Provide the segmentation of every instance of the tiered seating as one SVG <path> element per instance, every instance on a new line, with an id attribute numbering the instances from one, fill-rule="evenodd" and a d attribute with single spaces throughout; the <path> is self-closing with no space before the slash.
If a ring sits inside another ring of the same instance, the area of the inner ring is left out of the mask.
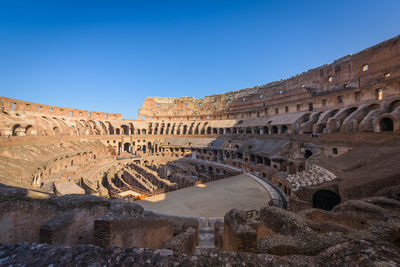
<path id="1" fill-rule="evenodd" d="M 154 171 L 147 168 L 145 169 L 142 167 L 136 164 L 133 163 L 128 166 L 133 170 L 134 170 L 142 176 L 149 180 L 152 184 L 158 185 L 158 187 L 167 187 L 172 186 L 176 183 L 172 183 L 169 181 L 160 177 L 159 177 L 158 173 Z"/>
<path id="2" fill-rule="evenodd" d="M 154 191 L 158 189 L 159 188 L 134 169 L 124 168 L 124 174 L 128 174 L 129 175 L 133 178 L 149 191 Z"/>

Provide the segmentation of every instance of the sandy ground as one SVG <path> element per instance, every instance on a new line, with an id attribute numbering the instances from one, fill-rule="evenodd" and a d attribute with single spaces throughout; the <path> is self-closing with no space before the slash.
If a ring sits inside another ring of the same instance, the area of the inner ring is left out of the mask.
<path id="1" fill-rule="evenodd" d="M 224 217 L 226 212 L 233 208 L 244 210 L 259 209 L 267 204 L 270 199 L 269 192 L 265 189 L 256 181 L 244 174 L 237 176 L 179 190 L 151 197 L 137 202 L 141 206 L 148 210 L 170 214 L 184 216 L 207 217 Z"/>

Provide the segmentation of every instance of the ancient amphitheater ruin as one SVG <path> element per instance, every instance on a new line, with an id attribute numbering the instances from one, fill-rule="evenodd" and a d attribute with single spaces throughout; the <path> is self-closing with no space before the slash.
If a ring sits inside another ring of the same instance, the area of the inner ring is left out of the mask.
<path id="1" fill-rule="evenodd" d="M 365 265 L 398 266 L 400 259 L 400 35 L 357 53 L 286 79 L 251 88 L 196 99 L 192 97 L 169 98 L 146 97 L 136 120 L 122 119 L 121 114 L 73 109 L 0 97 L 0 210 L 0 265 L 19 264 L 43 265 L 56 264 L 79 264 L 172 265 L 275 265 L 288 266 Z"/>

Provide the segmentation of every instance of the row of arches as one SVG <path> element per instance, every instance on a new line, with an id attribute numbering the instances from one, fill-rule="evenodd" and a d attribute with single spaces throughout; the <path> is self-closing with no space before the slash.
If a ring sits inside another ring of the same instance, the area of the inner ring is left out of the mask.
<path id="1" fill-rule="evenodd" d="M 357 131 L 368 132 L 394 131 L 398 129 L 397 125 L 400 119 L 400 99 L 396 99 L 391 101 L 363 104 L 356 106 L 343 107 L 339 109 L 330 109 L 322 111 L 318 111 L 310 114 L 306 117 L 300 125 L 299 133 L 310 133 L 314 132 L 319 133 L 348 132 L 353 132 Z"/>
<path id="2" fill-rule="evenodd" d="M 21 136 L 42 135 L 46 136 L 59 135 L 145 135 L 149 134 L 154 135 L 213 135 L 236 134 L 284 134 L 293 132 L 306 133 L 315 133 L 335 132 L 374 131 L 378 132 L 383 131 L 395 131 L 399 129 L 400 115 L 400 99 L 396 99 L 391 101 L 371 103 L 333 109 L 328 109 L 311 113 L 306 113 L 295 122 L 286 125 L 282 124 L 250 126 L 215 127 L 206 122 L 179 123 L 155 122 L 146 123 L 146 127 L 135 127 L 133 123 L 122 124 L 118 126 L 114 125 L 109 121 L 99 121 L 79 119 L 70 119 L 66 120 L 65 118 L 34 115 L 33 118 L 34 123 L 29 124 L 18 122 L 10 126 L 2 125 L 0 135 Z"/>
<path id="3" fill-rule="evenodd" d="M 96 153 L 92 151 L 85 151 L 59 157 L 51 160 L 45 163 L 42 167 L 38 168 L 32 176 L 32 185 L 37 187 L 42 186 L 46 179 L 51 177 L 55 175 L 58 171 L 66 169 L 70 167 L 84 163 L 86 163 L 91 160 L 95 160 L 97 157 Z"/>

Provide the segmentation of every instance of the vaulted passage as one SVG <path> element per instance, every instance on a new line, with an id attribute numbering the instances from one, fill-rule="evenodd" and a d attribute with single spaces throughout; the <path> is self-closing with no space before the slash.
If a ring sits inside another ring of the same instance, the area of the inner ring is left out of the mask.
<path id="1" fill-rule="evenodd" d="M 393 121 L 389 118 L 383 118 L 380 122 L 380 127 L 381 131 L 393 131 Z"/>
<path id="2" fill-rule="evenodd" d="M 319 190 L 314 194 L 313 199 L 313 208 L 316 208 L 326 210 L 331 210 L 342 201 L 339 195 L 331 191 L 327 190 Z"/>

